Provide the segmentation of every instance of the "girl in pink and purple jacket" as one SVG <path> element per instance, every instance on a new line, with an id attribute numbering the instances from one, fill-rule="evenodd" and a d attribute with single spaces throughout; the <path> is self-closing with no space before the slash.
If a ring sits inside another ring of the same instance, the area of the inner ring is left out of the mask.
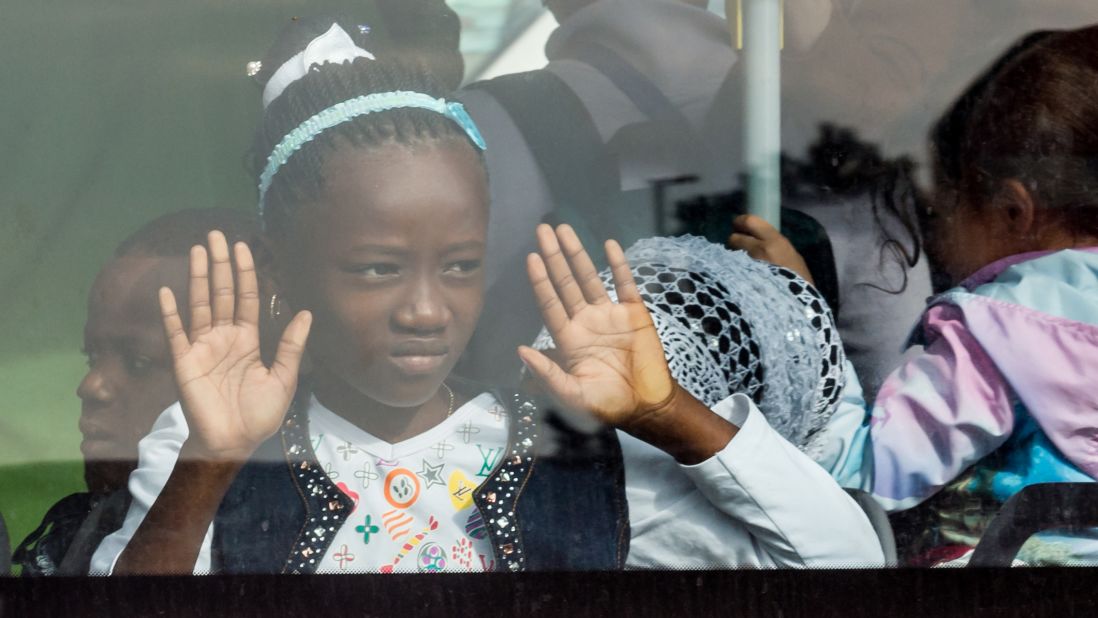
<path id="1" fill-rule="evenodd" d="M 922 565 L 964 560 L 1004 501 L 1028 485 L 1051 482 L 1093 482 L 1098 476 L 1098 26 L 1074 31 L 1033 33 L 1010 50 L 964 93 L 933 129 L 931 140 L 935 187 L 932 195 L 919 206 L 919 224 L 935 274 L 950 289 L 931 298 L 910 342 L 924 347 L 885 380 L 867 417 L 860 414 L 858 388 L 848 389 L 849 413 L 832 421 L 832 455 L 822 462 L 843 485 L 867 489 L 890 511 L 907 510 L 908 560 Z M 1029 540 L 1018 558 L 1028 564 L 1098 562 L 1098 535 L 1049 531 Z"/>

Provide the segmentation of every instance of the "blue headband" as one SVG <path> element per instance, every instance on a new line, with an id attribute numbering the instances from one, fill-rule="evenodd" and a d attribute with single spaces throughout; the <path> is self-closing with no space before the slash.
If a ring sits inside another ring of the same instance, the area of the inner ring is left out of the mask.
<path id="1" fill-rule="evenodd" d="M 268 158 L 265 168 L 260 176 L 259 189 L 259 212 L 263 214 L 265 197 L 276 173 L 296 151 L 326 130 L 362 115 L 400 108 L 418 108 L 436 112 L 452 120 L 459 125 L 477 148 L 485 150 L 486 144 L 477 127 L 460 102 L 451 102 L 422 93 L 410 91 L 393 91 L 360 96 L 334 105 L 312 116 L 286 135 L 275 147 Z"/>

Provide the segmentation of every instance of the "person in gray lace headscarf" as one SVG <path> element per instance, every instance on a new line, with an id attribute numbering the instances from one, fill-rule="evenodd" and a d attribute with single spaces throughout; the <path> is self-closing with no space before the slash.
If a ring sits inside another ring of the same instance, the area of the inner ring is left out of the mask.
<path id="1" fill-rule="evenodd" d="M 777 432 L 811 457 L 824 450 L 825 428 L 837 408 L 845 382 L 845 355 L 829 309 L 817 290 L 792 271 L 752 259 L 744 251 L 731 251 L 697 236 L 641 239 L 625 252 L 640 292 L 656 326 L 673 377 L 703 403 L 711 407 L 734 393 L 748 394 Z M 532 347 L 549 350 L 554 344 L 544 329 Z M 600 273 L 605 286 L 616 301 L 610 270 Z"/>

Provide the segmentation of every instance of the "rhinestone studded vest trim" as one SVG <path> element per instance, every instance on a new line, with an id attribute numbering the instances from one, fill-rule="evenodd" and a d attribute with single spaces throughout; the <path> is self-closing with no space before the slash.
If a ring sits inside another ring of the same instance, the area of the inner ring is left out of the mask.
<path id="1" fill-rule="evenodd" d="M 292 574 L 313 573 L 340 528 L 353 508 L 353 501 L 336 486 L 318 463 L 309 438 L 307 413 L 303 411 L 299 398 L 290 409 L 283 423 L 281 435 L 284 452 L 295 486 L 306 508 L 305 521 L 295 540 L 292 552 L 285 562 L 282 572 Z"/>
<path id="2" fill-rule="evenodd" d="M 536 406 L 532 401 L 517 393 L 511 396 L 511 402 L 500 401 L 510 412 L 509 442 L 505 451 L 506 455 L 478 488 L 474 496 L 474 503 L 486 520 L 496 559 L 497 570 L 509 572 L 524 571 L 526 561 L 523 548 L 520 523 L 517 514 L 517 504 L 534 469 L 533 447 L 537 438 L 535 421 Z"/>

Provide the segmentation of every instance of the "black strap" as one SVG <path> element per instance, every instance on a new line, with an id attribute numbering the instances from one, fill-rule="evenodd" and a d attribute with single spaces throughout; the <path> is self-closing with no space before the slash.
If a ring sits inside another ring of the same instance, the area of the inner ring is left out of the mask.
<path id="1" fill-rule="evenodd" d="M 710 142 L 697 131 L 678 107 L 646 76 L 624 58 L 610 48 L 592 41 L 582 41 L 571 46 L 564 57 L 590 66 L 607 78 L 625 95 L 650 122 L 662 128 L 666 136 L 673 137 L 679 160 L 689 162 L 689 168 L 696 172 L 703 171 L 702 167 L 715 161 L 715 152 Z"/>
<path id="2" fill-rule="evenodd" d="M 551 224 L 568 223 L 573 225 L 597 265 L 604 266 L 605 259 L 600 249 L 604 238 L 617 236 L 613 227 L 615 196 L 620 192 L 621 180 L 617 161 L 606 147 L 591 115 L 576 93 L 558 76 L 547 70 L 538 70 L 525 73 L 503 76 L 467 87 L 487 91 L 505 108 L 522 135 L 546 182 L 554 207 L 544 221 Z"/>
<path id="3" fill-rule="evenodd" d="M 629 129 L 642 127 L 647 134 L 658 135 L 659 147 L 669 150 L 684 167 L 707 176 L 724 165 L 727 157 L 714 155 L 711 142 L 702 138 L 678 108 L 646 77 L 612 50 L 593 42 L 587 42 L 570 49 L 568 58 L 586 64 L 604 75 L 648 118 L 648 122 L 624 127 L 609 145 L 605 143 L 587 107 L 575 92 L 558 76 L 546 69 L 500 77 L 466 87 L 487 91 L 507 111 L 521 134 L 545 179 L 555 208 L 546 221 L 551 223 L 568 222 L 574 225 L 597 264 L 602 264 L 601 241 L 611 236 L 627 243 L 658 231 L 660 220 L 653 229 L 632 219 L 633 209 L 642 204 L 647 208 L 651 199 L 648 191 L 622 192 L 616 139 Z"/>
<path id="4" fill-rule="evenodd" d="M 556 205 L 575 205 L 596 203 L 599 198 L 620 188 L 620 178 L 616 165 L 606 157 L 604 145 L 593 119 L 582 101 L 558 76 L 547 70 L 537 70 L 524 73 L 502 76 L 488 81 L 473 83 L 467 88 L 484 90 L 493 96 L 506 110 L 518 128 L 541 170 Z"/>
<path id="5" fill-rule="evenodd" d="M 590 41 L 585 41 L 570 48 L 565 57 L 589 65 L 607 78 L 650 120 L 673 127 L 700 142 L 700 138 L 686 117 L 655 84 L 621 56 L 606 46 Z"/>

